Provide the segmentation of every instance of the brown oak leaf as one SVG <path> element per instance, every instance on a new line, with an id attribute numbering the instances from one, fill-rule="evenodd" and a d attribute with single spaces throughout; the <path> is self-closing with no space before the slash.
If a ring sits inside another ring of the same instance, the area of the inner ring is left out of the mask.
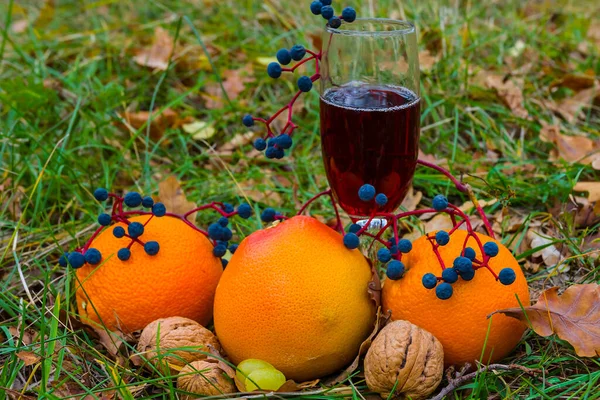
<path id="1" fill-rule="evenodd" d="M 558 295 L 559 287 L 553 287 L 541 293 L 537 303 L 530 307 L 505 309 L 494 312 L 501 313 L 520 320 L 526 323 L 529 321 L 533 330 L 540 335 L 546 337 L 556 333 L 560 338 L 570 343 L 579 357 L 591 357 L 600 356 L 600 284 L 582 284 L 569 287 L 562 295 Z"/>
<path id="2" fill-rule="evenodd" d="M 151 47 L 143 49 L 137 52 L 133 59 L 139 65 L 160 70 L 166 70 L 168 66 L 170 57 L 172 56 L 174 48 L 174 42 L 168 31 L 160 27 L 156 27 L 154 33 L 154 40 Z"/>
<path id="3" fill-rule="evenodd" d="M 485 76 L 484 83 L 487 88 L 495 90 L 497 94 L 510 109 L 514 115 L 520 118 L 528 118 L 529 114 L 523 105 L 524 101 L 524 97 L 521 88 L 516 85 L 511 79 L 505 80 L 503 76 L 486 72 Z"/>
<path id="4" fill-rule="evenodd" d="M 560 133 L 560 128 L 556 125 L 547 125 L 542 127 L 540 134 L 540 139 L 545 142 L 553 143 L 556 147 L 550 155 L 552 160 L 562 159 L 570 163 L 590 164 L 596 170 L 600 170 L 600 142 L 583 136 L 570 136 Z"/>
<path id="5" fill-rule="evenodd" d="M 182 189 L 179 180 L 174 176 L 170 176 L 159 183 L 159 192 L 157 200 L 164 204 L 168 212 L 176 214 L 183 215 L 196 208 L 196 204 L 194 202 L 188 201 Z M 188 220 L 193 223 L 195 221 L 197 213 L 195 212 L 187 216 Z"/>

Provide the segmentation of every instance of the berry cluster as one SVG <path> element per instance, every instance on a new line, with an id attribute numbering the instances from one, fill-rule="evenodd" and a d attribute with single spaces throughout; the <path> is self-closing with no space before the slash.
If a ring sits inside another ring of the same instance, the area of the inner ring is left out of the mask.
<path id="1" fill-rule="evenodd" d="M 118 259 L 124 262 L 129 260 L 132 256 L 131 249 L 133 245 L 140 244 L 149 256 L 156 256 L 160 250 L 160 244 L 156 241 L 143 241 L 142 237 L 146 227 L 155 217 L 160 218 L 166 216 L 178 218 L 194 229 L 211 239 L 214 246 L 213 254 L 221 259 L 224 268 L 228 261 L 222 258 L 228 250 L 233 254 L 237 248 L 237 244 L 229 244 L 233 236 L 233 232 L 229 228 L 229 218 L 236 215 L 247 220 L 254 212 L 250 205 L 243 203 L 236 210 L 233 205 L 226 203 L 214 202 L 195 208 L 182 215 L 168 213 L 164 204 L 153 200 L 149 195 L 144 197 L 136 192 L 129 192 L 123 197 L 110 193 L 105 188 L 97 188 L 94 193 L 96 200 L 103 202 L 110 198 L 114 200 L 111 213 L 101 213 L 98 218 L 98 222 L 101 226 L 94 233 L 83 247 L 72 252 L 63 254 L 59 260 L 59 264 L 64 267 L 70 266 L 75 269 L 83 267 L 86 263 L 92 265 L 99 265 L 104 257 L 99 250 L 90 247 L 94 239 L 106 228 L 115 223 L 120 223 L 126 226 L 116 225 L 112 230 L 112 234 L 119 239 L 124 238 L 129 241 L 117 252 Z M 218 221 L 210 225 L 207 231 L 202 230 L 187 219 L 190 214 L 207 209 L 216 210 L 220 215 Z M 130 216 L 148 215 L 148 219 L 143 223 L 128 220 Z M 148 211 L 140 210 L 124 211 L 124 206 L 131 208 L 141 207 Z"/>
<path id="2" fill-rule="evenodd" d="M 247 127 L 252 127 L 257 122 L 263 123 L 266 128 L 266 137 L 255 139 L 254 146 L 258 151 L 265 151 L 265 157 L 272 159 L 282 159 L 285 155 L 285 151 L 291 148 L 293 143 L 292 138 L 293 132 L 298 126 L 292 120 L 294 104 L 300 95 L 311 90 L 315 81 L 320 78 L 320 70 L 321 52 L 308 50 L 304 46 L 297 44 L 289 49 L 283 48 L 276 52 L 277 62 L 270 63 L 267 67 L 267 73 L 272 79 L 277 79 L 285 72 L 293 73 L 301 66 L 311 61 L 315 61 L 315 72 L 310 76 L 304 75 L 297 79 L 297 91 L 288 104 L 281 108 L 268 119 L 255 117 L 249 114 L 245 115 L 242 119 L 242 123 Z M 356 11 L 350 7 L 344 8 L 340 16 L 336 16 L 332 5 L 332 0 L 313 1 L 310 5 L 310 9 L 313 14 L 320 15 L 328 21 L 328 26 L 335 29 L 339 28 L 343 22 L 352 23 L 356 18 Z M 274 120 L 287 110 L 287 121 L 279 134 L 275 134 L 271 126 Z M 292 67 L 286 67 L 293 61 L 297 62 Z"/>
<path id="3" fill-rule="evenodd" d="M 448 299 L 452 296 L 453 292 L 452 284 L 456 283 L 460 278 L 465 281 L 471 281 L 474 277 L 477 269 L 486 268 L 504 285 L 510 285 L 516 280 L 516 273 L 510 268 L 505 268 L 496 276 L 489 266 L 489 260 L 499 254 L 499 246 L 494 242 L 486 242 L 482 247 L 483 260 L 476 259 L 476 253 L 473 248 L 464 246 L 461 254 L 454 259 L 452 267 L 445 267 L 442 262 L 442 275 L 438 277 L 432 273 L 428 273 L 423 276 L 422 281 L 423 286 L 427 289 L 436 289 L 436 296 L 440 299 L 444 300 Z M 440 246 L 446 246 L 450 241 L 450 233 L 443 231 L 439 231 L 434 235 L 428 235 L 427 238 L 430 242 L 436 255 L 441 259 L 438 250 Z M 477 239 L 478 245 L 482 245 Z"/>
<path id="4" fill-rule="evenodd" d="M 369 184 L 363 184 L 357 194 L 362 201 L 375 203 L 369 219 L 360 225 L 354 223 L 345 231 L 341 225 L 339 214 L 331 189 L 320 193 L 308 201 L 302 208 L 299 213 L 303 212 L 311 202 L 322 196 L 330 196 L 338 221 L 336 229 L 344 234 L 343 243 L 349 250 L 360 247 L 362 235 L 372 239 L 371 246 L 378 243 L 384 246 L 377 252 L 377 258 L 384 266 L 388 278 L 394 280 L 402 278 L 406 269 L 401 257 L 412 250 L 412 243 L 405 239 L 399 239 L 399 220 L 412 216 L 418 216 L 430 213 L 447 213 L 453 222 L 453 228 L 449 231 L 439 231 L 427 237 L 438 260 L 442 271 L 441 276 L 437 277 L 433 274 L 426 274 L 423 278 L 423 285 L 429 289 L 435 288 L 437 297 L 443 300 L 451 298 L 453 291 L 452 284 L 460 280 L 469 281 L 473 279 L 477 270 L 485 267 L 501 284 L 510 285 L 516 280 L 516 274 L 511 268 L 503 268 L 498 275 L 489 267 L 489 261 L 499 253 L 498 245 L 493 241 L 482 244 L 475 232 L 468 216 L 456 206 L 450 203 L 444 195 L 438 195 L 433 198 L 431 208 L 422 209 L 396 214 L 378 211 L 378 207 L 384 206 L 388 200 L 384 193 L 377 194 L 375 187 Z M 457 255 L 452 267 L 446 267 L 439 252 L 439 248 L 447 245 L 451 239 L 451 235 L 464 225 L 468 234 L 467 239 L 474 238 L 484 259 L 478 260 L 474 249 L 466 246 L 468 239 L 464 242 L 461 254 Z M 435 169 L 448 177 L 460 191 L 469 194 L 489 234 L 493 238 L 494 234 L 485 214 L 468 186 L 456 180 L 449 172 L 438 166 L 419 160 L 419 164 Z M 368 231 L 375 218 L 382 218 L 389 221 L 374 234 Z M 393 236 L 388 240 L 383 239 L 383 235 L 391 227 Z"/>

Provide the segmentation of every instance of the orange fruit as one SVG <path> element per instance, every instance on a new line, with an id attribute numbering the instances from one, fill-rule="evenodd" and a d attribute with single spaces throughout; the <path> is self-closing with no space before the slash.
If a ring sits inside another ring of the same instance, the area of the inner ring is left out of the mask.
<path id="1" fill-rule="evenodd" d="M 406 268 L 406 274 L 401 279 L 394 281 L 389 279 L 385 281 L 382 296 L 384 310 L 391 310 L 393 320 L 406 320 L 432 333 L 443 345 L 446 365 L 459 365 L 476 360 L 489 363 L 502 359 L 512 351 L 520 340 L 526 326 L 516 319 L 497 313 L 488 319 L 488 315 L 497 310 L 512 307 L 519 307 L 518 297 L 524 307 L 530 305 L 529 292 L 526 280 L 517 261 L 506 247 L 488 236 L 477 234 L 483 244 L 492 241 L 499 246 L 499 254 L 490 260 L 489 266 L 497 275 L 502 268 L 511 268 L 516 274 L 516 280 L 511 284 L 505 286 L 495 279 L 491 272 L 485 268 L 477 269 L 474 277 L 470 282 L 459 278 L 457 282 L 452 284 L 453 294 L 448 300 L 441 300 L 436 297 L 435 289 L 426 289 L 421 280 L 426 273 L 432 273 L 439 277 L 442 269 L 426 236 L 422 236 L 414 242 L 412 251 L 402 257 Z M 462 230 L 458 230 L 450 236 L 450 243 L 438 249 L 446 267 L 452 267 L 454 259 L 460 255 L 468 232 Z M 477 260 L 482 260 L 482 256 L 474 238 L 470 236 L 467 245 L 475 250 Z"/>
<path id="2" fill-rule="evenodd" d="M 222 273 L 222 263 L 212 254 L 213 246 L 205 236 L 177 218 L 165 216 L 153 218 L 146 226 L 140 241 L 158 241 L 160 248 L 158 254 L 151 256 L 145 253 L 143 246 L 137 243 L 132 244 L 130 258 L 126 261 L 118 260 L 117 251 L 131 243 L 129 238 L 117 238 L 112 234 L 115 226 L 127 227 L 122 223 L 115 224 L 101 232 L 93 241 L 90 247 L 98 249 L 103 256 L 100 265 L 86 264 L 76 272 L 79 285 L 76 292 L 77 307 L 83 321 L 91 325 L 100 324 L 111 330 L 130 332 L 141 329 L 156 319 L 177 316 L 190 318 L 206 326 L 211 320 L 215 289 Z M 144 223 L 151 217 L 149 215 L 131 217 L 128 221 Z"/>
<path id="3" fill-rule="evenodd" d="M 260 359 L 268 362 L 290 379 L 304 381 L 322 377 L 343 368 L 354 359 L 362 342 L 373 329 L 375 307 L 368 294 L 368 284 L 372 278 L 371 267 L 360 251 L 347 249 L 340 234 L 312 217 L 296 216 L 269 228 L 257 231 L 245 238 L 231 259 L 217 288 L 214 312 L 215 329 L 223 348 L 236 365 L 246 359 Z"/>

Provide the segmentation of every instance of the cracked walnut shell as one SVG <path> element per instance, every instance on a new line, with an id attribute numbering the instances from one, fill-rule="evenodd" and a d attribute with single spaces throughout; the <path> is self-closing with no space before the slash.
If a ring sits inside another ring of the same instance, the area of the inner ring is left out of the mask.
<path id="1" fill-rule="evenodd" d="M 220 345 L 216 337 L 212 332 L 193 320 L 181 317 L 171 317 L 156 320 L 147 325 L 142 332 L 137 347 L 142 356 L 156 365 L 159 360 L 168 363 L 171 369 L 177 370 L 193 361 L 206 359 L 206 354 L 211 351 L 209 346 L 219 351 Z"/>
<path id="2" fill-rule="evenodd" d="M 374 340 L 365 358 L 365 378 L 369 389 L 380 394 L 383 398 L 387 398 L 396 385 L 392 398 L 409 398 L 414 400 L 427 398 L 437 387 L 442 379 L 444 363 L 444 355 L 441 343 L 430 333 L 406 321 L 399 320 L 390 323 L 382 330 Z"/>
<path id="3" fill-rule="evenodd" d="M 200 396 L 217 396 L 237 392 L 236 387 L 232 379 L 228 377 L 225 371 L 221 369 L 218 363 L 207 361 L 195 361 L 183 367 L 177 378 L 177 387 L 182 391 L 196 394 L 199 396 L 187 395 L 180 395 L 180 399 L 185 400 L 195 399 Z"/>

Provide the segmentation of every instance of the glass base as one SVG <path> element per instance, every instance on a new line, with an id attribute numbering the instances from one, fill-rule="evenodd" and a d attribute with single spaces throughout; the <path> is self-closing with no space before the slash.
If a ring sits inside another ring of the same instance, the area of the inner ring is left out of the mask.
<path id="1" fill-rule="evenodd" d="M 361 228 L 364 227 L 368 222 L 369 224 L 367 231 L 378 231 L 385 227 L 388 223 L 387 219 L 383 218 L 373 218 L 373 219 L 369 221 L 369 219 L 364 217 L 358 217 L 354 218 L 351 218 L 355 221 L 356 225 L 357 223 Z"/>

